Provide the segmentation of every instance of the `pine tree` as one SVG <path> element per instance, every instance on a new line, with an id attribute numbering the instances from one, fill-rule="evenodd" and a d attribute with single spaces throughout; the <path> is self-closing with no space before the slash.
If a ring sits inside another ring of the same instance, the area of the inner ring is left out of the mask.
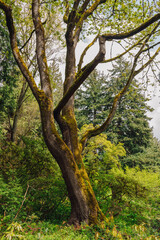
<path id="1" fill-rule="evenodd" d="M 92 123 L 95 126 L 100 123 L 106 118 L 108 111 L 106 103 L 106 89 L 108 89 L 108 84 L 106 80 L 106 76 L 102 73 L 101 73 L 96 70 L 92 73 L 91 73 L 87 80 L 85 81 L 83 85 L 77 92 L 76 97 L 75 95 L 76 100 L 75 105 L 76 109 L 76 113 L 78 121 L 78 127 L 81 128 L 84 124 L 88 124 Z"/>
<path id="2" fill-rule="evenodd" d="M 130 70 L 130 63 L 122 59 L 119 59 L 114 66 L 114 67 L 107 76 L 95 70 L 90 76 L 82 87 L 78 91 L 76 97 L 77 119 L 78 117 L 80 123 L 78 128 L 81 128 L 83 124 L 87 124 L 91 123 L 95 125 L 101 124 L 105 118 L 105 117 L 109 112 L 111 108 L 114 97 L 123 87 L 126 83 Z M 148 99 L 145 99 L 137 80 L 134 80 L 128 91 L 119 101 L 118 107 L 114 118 L 107 132 L 108 139 L 115 143 L 122 142 L 127 152 L 133 153 L 141 151 L 142 147 L 147 147 L 151 138 L 151 129 L 149 126 L 149 122 L 150 118 L 146 116 L 147 111 L 153 111 L 146 103 Z"/>

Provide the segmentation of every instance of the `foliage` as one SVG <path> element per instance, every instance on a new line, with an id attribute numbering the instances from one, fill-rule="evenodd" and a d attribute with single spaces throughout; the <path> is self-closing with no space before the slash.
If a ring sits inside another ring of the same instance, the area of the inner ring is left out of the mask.
<path id="1" fill-rule="evenodd" d="M 34 138 L 23 137 L 23 146 L 17 146 L 16 144 L 12 143 L 5 142 L 5 145 L 1 143 L 2 148 L 0 152 L 0 157 L 2 169 L 1 170 L 2 175 L 1 182 L 2 189 L 0 202 L 3 203 L 1 209 L 1 215 L 4 215 L 10 219 L 13 219 L 17 212 L 22 202 L 24 193 L 25 193 L 27 184 L 29 185 L 29 191 L 23 207 L 20 213 L 20 218 L 24 218 L 29 217 L 32 213 L 36 214 L 40 218 L 49 218 L 54 219 L 55 215 L 57 220 L 65 216 L 67 217 L 69 213 L 70 207 L 66 193 L 66 188 L 57 164 L 54 161 L 44 144 L 44 141 L 38 136 Z M 64 211 L 64 206 L 69 209 Z M 14 197 L 14 193 L 16 193 Z"/>
<path id="2" fill-rule="evenodd" d="M 18 146 L 14 144 L 9 144 L 1 149 L 1 158 L 5 156 L 6 163 L 3 168 L 6 173 L 1 180 L 1 198 L 2 202 L 1 217 L 1 229 L 4 239 L 12 235 L 12 237 L 20 236 L 27 239 L 83 239 L 104 239 L 108 238 L 113 239 L 124 239 L 128 237 L 131 239 L 139 239 L 143 238 L 148 239 L 156 239 L 158 226 L 158 218 L 159 192 L 157 186 L 159 186 L 159 175 L 145 170 L 141 171 L 137 168 L 128 168 L 124 171 L 120 166 L 119 157 L 125 155 L 125 150 L 121 144 L 115 145 L 108 141 L 106 135 L 103 134 L 92 139 L 94 141 L 89 141 L 87 147 L 84 152 L 84 161 L 92 182 L 98 200 L 102 209 L 107 215 L 107 222 L 96 227 L 83 225 L 77 229 L 70 227 L 54 225 L 53 223 L 58 223 L 61 225 L 62 221 L 69 216 L 70 206 L 66 193 L 65 186 L 56 168 L 57 168 L 44 145 L 42 139 L 38 137 L 33 138 L 23 137 L 23 146 Z M 22 202 L 26 188 L 26 182 L 29 184 L 30 188 L 23 206 L 18 216 L 18 220 L 23 219 L 24 223 L 19 225 L 23 228 L 19 231 L 14 223 L 9 224 L 14 218 Z M 116 188 L 118 196 L 122 194 L 122 199 L 118 198 L 111 201 L 112 187 Z M 82 129 L 81 134 L 87 129 L 93 127 L 85 125 Z M 45 222 L 44 219 L 50 219 L 52 223 Z M 40 217 L 44 222 L 38 222 Z M 12 168 L 6 167 L 11 165 Z M 112 214 L 115 216 L 113 220 Z"/>
<path id="3" fill-rule="evenodd" d="M 10 182 L 9 180 L 8 183 L 4 182 L 4 181 L 1 175 L 0 180 L 0 186 L 1 184 L 0 193 L 0 212 L 1 220 L 3 217 L 3 221 L 6 222 L 10 222 L 15 216 L 18 210 L 23 199 L 23 189 L 19 182 L 17 178 L 10 178 Z M 13 174 L 13 169 L 12 172 Z"/>
<path id="4" fill-rule="evenodd" d="M 151 129 L 149 123 L 150 118 L 147 116 L 147 112 L 151 112 L 153 109 L 146 104 L 149 99 L 145 98 L 144 94 L 142 91 L 143 87 L 135 78 L 127 92 L 119 101 L 117 110 L 114 118 L 107 133 L 110 140 L 115 141 L 115 138 L 119 142 L 124 143 L 125 149 L 130 153 L 134 153 L 142 151 L 142 147 L 146 147 L 150 145 L 150 140 L 152 140 Z M 113 98 L 112 93 L 117 94 L 124 86 L 131 69 L 130 63 L 122 59 L 118 59 L 114 67 L 110 72 L 110 76 L 109 89 L 110 89 L 109 96 L 109 103 Z M 112 132 L 114 133 L 112 136 Z"/>
<path id="5" fill-rule="evenodd" d="M 10 224 L 8 228 L 7 229 L 7 230 L 4 235 L 3 235 L 1 239 L 3 240 L 5 239 L 9 240 L 16 239 L 25 239 L 25 237 L 20 233 L 23 232 L 23 228 L 22 227 L 19 223 L 15 222 L 11 223 L 13 224 Z"/>
<path id="6" fill-rule="evenodd" d="M 135 197 L 140 199 L 140 197 L 145 198 L 149 197 L 150 194 L 157 194 L 160 185 L 159 178 L 159 174 L 154 173 L 154 172 L 143 170 L 141 171 L 137 168 L 132 168 L 126 167 L 125 171 L 121 169 L 113 168 L 111 170 L 108 175 L 108 178 L 109 184 L 112 190 L 112 198 L 113 200 L 120 199 L 125 195 L 132 199 Z"/>
<path id="7" fill-rule="evenodd" d="M 122 159 L 121 158 L 121 163 L 123 167 L 127 165 L 128 166 L 130 167 L 134 167 L 138 166 L 141 170 L 143 169 L 150 170 L 155 172 L 159 172 L 160 170 L 160 147 L 159 142 L 155 139 L 154 139 L 147 148 L 143 148 L 141 153 L 137 153 L 132 155 L 128 155 L 128 156 Z"/>
<path id="8" fill-rule="evenodd" d="M 91 73 L 89 77 L 87 78 L 82 87 L 80 87 L 76 93 L 75 100 L 75 104 L 77 120 L 79 129 L 85 124 L 90 124 L 91 122 L 94 126 L 99 124 L 103 122 L 106 117 L 108 113 L 108 96 L 107 98 L 108 92 L 108 80 L 107 76 L 102 73 L 96 70 L 92 73 Z"/>
<path id="9" fill-rule="evenodd" d="M 146 224 L 146 226 L 153 235 L 154 233 L 154 228 L 158 230 L 159 215 L 160 213 L 158 209 L 159 201 L 160 180 L 159 175 L 159 171 L 155 172 L 155 168 L 152 169 L 146 168 L 144 162 L 141 163 L 142 168 L 136 167 L 128 167 L 126 164 L 124 169 L 122 169 L 119 159 L 122 155 L 124 160 L 130 157 L 125 156 L 125 151 L 121 144 L 115 145 L 108 141 L 106 135 L 102 134 L 93 138 L 93 141 L 89 141 L 84 151 L 83 156 L 85 165 L 88 172 L 96 195 L 102 210 L 107 215 L 114 214 L 116 224 L 124 231 L 125 226 L 131 230 L 130 227 L 136 224 Z M 92 128 L 92 126 L 83 125 L 82 132 L 87 128 Z M 139 153 L 139 157 L 143 158 L 143 153 Z"/>
<path id="10" fill-rule="evenodd" d="M 125 156 L 125 150 L 121 144 L 116 145 L 107 140 L 107 138 L 106 134 L 100 134 L 100 135 L 93 138 L 89 141 L 88 141 L 87 146 L 84 150 L 83 153 L 84 162 L 86 166 L 89 177 L 94 178 L 96 174 L 98 174 L 97 170 L 99 170 L 100 169 L 102 165 L 104 165 L 106 169 L 111 169 L 113 165 L 114 166 L 118 166 L 119 164 L 119 157 Z M 92 128 L 94 126 L 91 124 L 89 125 L 84 125 L 81 130 L 80 133 L 80 137 L 82 133 L 88 129 Z M 105 162 L 104 159 L 104 154 L 105 156 Z"/>
<path id="11" fill-rule="evenodd" d="M 62 79 L 62 75 L 59 68 L 59 64 L 57 64 L 56 59 L 53 59 L 53 61 L 49 68 L 49 72 L 51 77 L 51 82 L 54 98 L 55 105 L 59 104 L 58 103 L 58 100 L 62 97 L 63 93 L 62 95 L 62 85 L 63 87 Z"/>
<path id="12" fill-rule="evenodd" d="M 3 127 L 3 136 L 9 140 L 11 140 L 11 136 L 15 119 L 15 114 L 18 119 L 17 121 L 22 120 L 18 124 L 18 131 L 16 128 L 16 142 L 20 135 L 26 135 L 26 132 L 30 131 L 31 125 L 35 122 L 30 120 L 33 118 L 34 120 L 37 117 L 31 115 L 37 110 L 36 115 L 38 115 L 38 106 L 25 116 L 26 108 L 28 109 L 28 104 L 33 105 L 37 104 L 31 95 L 31 91 L 27 91 L 28 88 L 26 83 L 26 89 L 23 94 L 23 98 L 19 96 L 23 87 L 24 80 L 20 74 L 15 61 L 13 55 L 10 44 L 9 36 L 8 32 L 5 27 L 6 22 L 2 19 L 0 26 L 0 39 L 2 43 L 0 50 L 0 65 L 1 65 L 0 69 L 3 68 L 0 74 L 0 112 L 1 114 L 0 123 Z M 48 20 L 45 25 L 46 34 L 46 38 L 47 58 L 50 62 L 50 76 L 52 80 L 52 86 L 54 90 L 55 100 L 60 98 L 61 91 L 62 87 L 62 82 L 61 75 L 59 71 L 59 62 L 61 62 L 61 57 L 58 55 L 62 48 L 63 41 L 61 37 L 62 25 L 61 19 L 56 17 L 58 13 L 57 11 L 58 5 L 56 9 L 52 8 L 52 10 L 46 6 L 48 4 L 42 4 L 44 14 L 43 18 Z M 34 29 L 32 20 L 30 16 L 31 10 L 29 2 L 25 0 L 21 1 L 16 1 L 16 4 L 9 0 L 5 3 L 11 4 L 13 8 L 14 19 L 18 33 L 18 45 L 21 50 L 21 54 L 25 57 L 25 60 L 30 71 L 36 77 L 38 82 L 39 77 L 37 74 L 37 65 L 34 48 L 35 40 L 33 35 Z M 30 115 L 31 118 L 27 124 L 28 127 L 24 126 L 24 118 L 29 118 Z M 30 44 L 28 44 L 28 39 L 30 39 Z M 29 9 L 25 12 L 24 9 Z M 3 17 L 3 12 L 1 12 L 1 13 Z M 54 28 L 57 31 L 53 31 Z M 55 85 L 57 88 L 55 91 Z M 21 101 L 19 103 L 20 97 Z M 21 105 L 25 105 L 24 107 Z"/>
<path id="13" fill-rule="evenodd" d="M 150 2 L 146 1 L 139 1 L 135 0 L 133 1 L 129 0 L 129 1 L 125 0 L 123 1 L 119 0 L 117 1 L 112 0 L 105 2 L 105 4 L 98 7 L 97 11 L 94 11 L 92 15 L 87 19 L 85 25 L 82 30 L 83 36 L 85 39 L 87 35 L 97 34 L 97 32 L 104 33 L 117 33 L 129 31 L 130 29 L 135 27 L 139 25 L 140 23 L 144 22 L 146 18 L 150 17 L 154 14 L 159 11 L 159 1 L 157 1 L 151 0 Z M 138 34 L 141 35 L 142 33 Z M 133 40 L 132 38 L 131 41 Z"/>

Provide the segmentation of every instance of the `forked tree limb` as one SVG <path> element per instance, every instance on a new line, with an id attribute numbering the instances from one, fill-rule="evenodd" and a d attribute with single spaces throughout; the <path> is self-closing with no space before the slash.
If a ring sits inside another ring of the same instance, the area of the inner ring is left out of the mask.
<path id="1" fill-rule="evenodd" d="M 100 48 L 99 52 L 95 58 L 89 63 L 84 67 L 81 70 L 76 76 L 76 78 L 74 82 L 63 97 L 62 98 L 57 106 L 54 111 L 55 116 L 60 113 L 62 109 L 66 104 L 71 97 L 72 97 L 75 92 L 86 79 L 88 76 L 95 68 L 98 64 L 104 61 L 105 51 L 105 42 L 109 40 L 118 39 L 124 39 L 132 36 L 142 31 L 155 22 L 160 19 L 160 14 L 156 14 L 155 16 L 149 19 L 149 20 L 142 24 L 138 27 L 128 32 L 119 34 L 108 34 L 100 36 L 99 35 Z"/>
<path id="2" fill-rule="evenodd" d="M 139 40 L 129 48 L 124 51 L 124 52 L 120 54 L 115 57 L 108 59 L 102 61 L 101 63 L 106 63 L 114 61 L 119 58 L 123 56 L 131 50 L 140 44 L 147 36 L 145 36 Z M 93 46 L 97 39 L 99 35 L 97 35 L 90 44 L 87 45 L 87 46 L 82 53 L 78 64 L 78 72 L 80 71 L 82 66 L 84 57 L 89 49 Z M 160 43 L 157 43 L 144 50 L 143 51 L 143 52 L 148 50 L 154 47 Z"/>
<path id="3" fill-rule="evenodd" d="M 60 112 L 62 109 L 66 104 L 70 98 L 79 87 L 89 75 L 95 68 L 98 64 L 104 60 L 105 52 L 105 42 L 103 38 L 101 36 L 99 39 L 99 51 L 96 57 L 88 64 L 78 73 L 74 82 L 70 88 L 68 90 L 61 100 L 57 106 L 54 111 L 54 115 L 56 116 L 61 113 Z"/>
<path id="4" fill-rule="evenodd" d="M 130 47 L 131 48 L 125 49 L 127 50 L 122 53 L 112 58 L 104 60 L 102 63 L 106 63 L 114 61 L 118 59 L 119 58 L 120 58 L 126 54 L 131 50 L 139 45 L 146 37 L 145 35 L 143 38 L 142 38 Z"/>
<path id="5" fill-rule="evenodd" d="M 76 21 L 77 25 L 76 23 L 76 28 L 74 34 L 76 37 L 77 33 L 78 32 L 79 32 L 82 27 L 84 20 L 85 20 L 96 10 L 99 5 L 104 3 L 107 1 L 105 0 L 95 0 L 89 8 L 82 12 L 80 13 L 79 11 L 78 16 L 79 16 L 77 20 Z M 88 2 L 87 6 L 88 5 L 90 1 L 86 1 Z"/>

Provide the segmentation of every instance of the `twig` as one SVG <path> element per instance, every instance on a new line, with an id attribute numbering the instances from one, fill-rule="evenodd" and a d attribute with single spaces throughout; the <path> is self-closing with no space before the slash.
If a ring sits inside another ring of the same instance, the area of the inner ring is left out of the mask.
<path id="1" fill-rule="evenodd" d="M 24 202 L 25 202 L 28 191 L 30 186 L 28 185 L 30 184 L 27 184 L 27 188 L 25 194 L 24 193 L 24 198 L 20 207 L 15 217 L 14 216 L 14 221 L 16 219 L 20 211 L 23 206 Z"/>

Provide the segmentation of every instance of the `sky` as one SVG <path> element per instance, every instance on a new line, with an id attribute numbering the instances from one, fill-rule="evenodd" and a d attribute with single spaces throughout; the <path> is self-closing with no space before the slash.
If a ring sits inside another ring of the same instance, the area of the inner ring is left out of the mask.
<path id="1" fill-rule="evenodd" d="M 150 122 L 150 125 L 153 129 L 153 136 L 160 140 L 160 86 L 157 86 L 157 87 L 154 94 L 156 95 L 152 97 L 152 98 L 148 103 L 150 106 L 154 108 L 154 111 L 152 113 L 148 113 L 148 116 L 152 118 Z"/>

